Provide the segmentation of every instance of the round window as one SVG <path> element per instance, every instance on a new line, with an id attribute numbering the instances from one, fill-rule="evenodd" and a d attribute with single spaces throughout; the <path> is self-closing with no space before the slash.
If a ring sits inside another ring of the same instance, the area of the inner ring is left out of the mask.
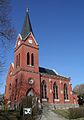
<path id="1" fill-rule="evenodd" d="M 28 81 L 29 85 L 30 85 L 34 84 L 34 80 L 30 78 Z"/>

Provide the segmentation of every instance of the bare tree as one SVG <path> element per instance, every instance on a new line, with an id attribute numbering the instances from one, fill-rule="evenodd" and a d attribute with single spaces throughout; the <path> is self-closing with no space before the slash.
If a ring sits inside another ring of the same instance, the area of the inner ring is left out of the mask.
<path id="1" fill-rule="evenodd" d="M 73 90 L 73 92 L 77 94 L 78 95 L 84 95 L 84 84 L 79 84 L 81 85 L 76 85 Z"/>
<path id="2" fill-rule="evenodd" d="M 80 85 L 76 85 L 73 90 L 74 93 L 78 95 L 79 93 L 79 89 Z"/>
<path id="3" fill-rule="evenodd" d="M 14 32 L 12 26 L 11 28 L 10 14 L 9 14 L 11 9 L 10 2 L 10 0 L 0 0 L 0 37 L 2 37 L 3 39 L 3 37 L 7 39 L 8 40 L 10 40 L 12 37 Z"/>
<path id="4" fill-rule="evenodd" d="M 84 84 L 80 84 L 82 85 L 78 85 L 74 87 L 73 92 L 77 94 L 78 97 L 78 101 L 79 105 L 84 105 Z"/>
<path id="5" fill-rule="evenodd" d="M 81 84 L 79 88 L 79 93 L 80 95 L 84 95 L 84 84 Z"/>
<path id="6" fill-rule="evenodd" d="M 11 0 L 0 0 L 0 72 L 3 71 L 5 60 L 5 58 L 3 53 L 4 49 L 6 52 L 9 47 L 10 42 L 11 44 L 11 41 L 13 41 L 15 31 L 13 27 L 11 25 L 11 19 L 9 18 L 11 18 L 10 14 L 11 8 Z"/>

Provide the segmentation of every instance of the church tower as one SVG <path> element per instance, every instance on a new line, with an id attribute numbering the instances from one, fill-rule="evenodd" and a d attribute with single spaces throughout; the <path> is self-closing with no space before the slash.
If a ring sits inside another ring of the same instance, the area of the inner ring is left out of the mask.
<path id="1" fill-rule="evenodd" d="M 21 98 L 25 96 L 26 95 L 31 95 L 40 96 L 40 80 L 38 59 L 38 45 L 35 39 L 32 28 L 29 16 L 28 9 L 27 9 L 25 18 L 23 26 L 21 33 L 22 34 L 19 34 L 17 38 L 16 45 L 14 53 L 14 81 L 15 87 L 14 85 L 14 90 L 18 90 L 17 91 L 13 93 L 17 93 L 13 96 L 16 96 L 12 99 L 20 102 Z"/>
<path id="2" fill-rule="evenodd" d="M 15 63 L 14 63 L 16 67 L 15 71 L 17 71 L 19 69 L 23 69 L 34 72 L 38 72 L 39 71 L 38 68 L 39 68 L 38 65 L 38 45 L 34 37 L 31 24 L 28 12 L 28 11 L 27 9 L 26 14 L 22 30 L 21 34 L 18 35 L 15 49 Z"/>

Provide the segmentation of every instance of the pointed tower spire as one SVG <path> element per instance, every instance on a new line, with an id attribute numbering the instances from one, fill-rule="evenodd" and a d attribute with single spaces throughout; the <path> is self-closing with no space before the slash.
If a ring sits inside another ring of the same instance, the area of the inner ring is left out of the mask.
<path id="1" fill-rule="evenodd" d="M 23 26 L 21 34 L 23 40 L 25 40 L 25 39 L 30 32 L 32 32 L 33 33 L 31 24 L 28 12 L 28 7 L 26 10 L 26 14 Z"/>

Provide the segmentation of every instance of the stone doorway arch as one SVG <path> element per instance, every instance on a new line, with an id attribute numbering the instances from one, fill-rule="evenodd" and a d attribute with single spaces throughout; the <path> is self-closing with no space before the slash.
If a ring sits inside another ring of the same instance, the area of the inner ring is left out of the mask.
<path id="1" fill-rule="evenodd" d="M 31 88 L 27 91 L 26 96 L 32 96 L 33 98 L 34 94 L 34 90 Z"/>

